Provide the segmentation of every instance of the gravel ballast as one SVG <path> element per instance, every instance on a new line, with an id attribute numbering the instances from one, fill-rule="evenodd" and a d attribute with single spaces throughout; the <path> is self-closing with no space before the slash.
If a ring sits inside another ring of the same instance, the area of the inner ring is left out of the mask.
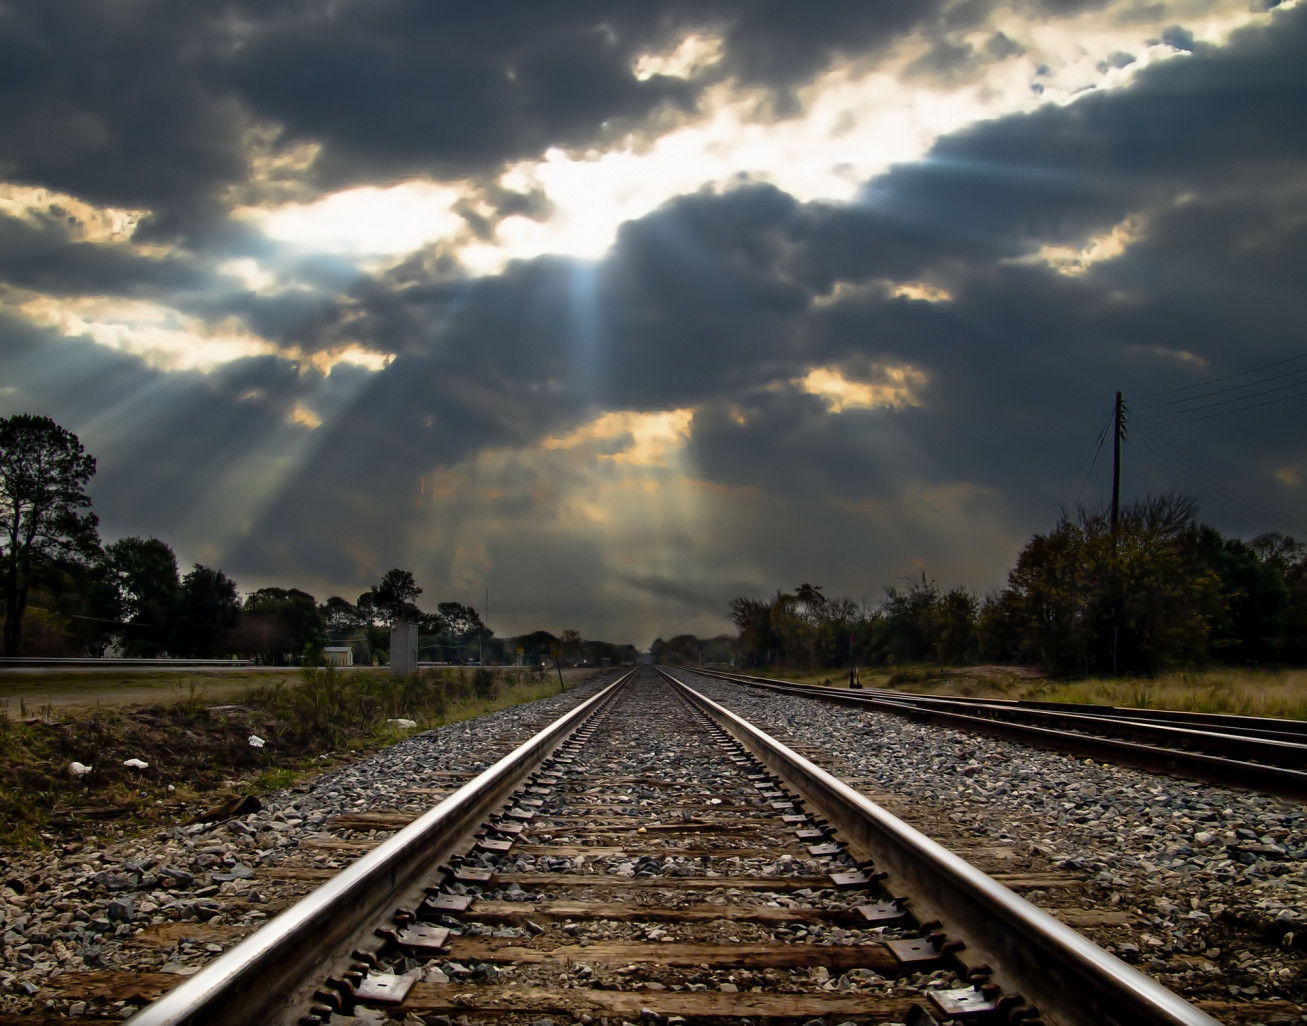
<path id="1" fill-rule="evenodd" d="M 698 690 L 781 738 L 810 746 L 806 754 L 838 776 L 853 778 L 876 800 L 904 807 L 916 826 L 937 837 L 932 825 L 1008 845 L 1026 856 L 1022 869 L 1060 869 L 1085 881 L 1076 889 L 1023 894 L 1044 907 L 1072 901 L 1081 908 L 1129 912 L 1131 924 L 1084 928 L 1097 942 L 1191 999 L 1225 999 L 1232 1014 L 1215 1013 L 1218 1019 L 1243 1022 L 1307 1022 L 1307 808 L 1292 801 L 1165 777 L 898 718 L 714 680 L 683 671 L 677 674 Z"/>
<path id="2" fill-rule="evenodd" d="M 64 973 L 106 969 L 191 974 L 365 851 L 367 843 L 389 833 L 331 829 L 333 817 L 379 809 L 418 813 L 439 802 L 439 792 L 452 790 L 620 675 L 614 670 L 562 694 L 422 733 L 287 790 L 263 797 L 260 811 L 216 823 L 181 826 L 104 845 L 68 844 L 50 851 L 0 858 L 0 1021 L 19 1014 L 130 1015 L 136 1006 L 121 1000 L 100 1008 L 52 1000 L 42 993 Z"/>

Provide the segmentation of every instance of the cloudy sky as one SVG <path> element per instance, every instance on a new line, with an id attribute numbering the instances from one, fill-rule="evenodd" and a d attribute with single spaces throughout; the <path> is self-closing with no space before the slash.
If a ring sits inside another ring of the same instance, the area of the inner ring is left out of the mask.
<path id="1" fill-rule="evenodd" d="M 1200 497 L 1205 518 L 1229 533 L 1307 532 L 1307 4 L 1221 0 L 494 0 L 0 0 L 0 413 L 44 412 L 76 432 L 101 463 L 92 489 L 104 536 L 157 535 L 184 561 L 220 565 L 247 589 L 273 583 L 353 596 L 392 565 L 413 569 L 429 600 L 490 601 L 498 633 L 541 627 L 645 644 L 658 634 L 719 632 L 730 596 L 811 581 L 860 599 L 918 571 L 983 591 L 998 585 L 1028 535 L 1048 528 L 1061 504 L 1100 503 L 1109 488 L 1110 443 L 1094 458 L 1118 388 L 1131 407 L 1124 476 L 1126 497 L 1173 486 Z"/>

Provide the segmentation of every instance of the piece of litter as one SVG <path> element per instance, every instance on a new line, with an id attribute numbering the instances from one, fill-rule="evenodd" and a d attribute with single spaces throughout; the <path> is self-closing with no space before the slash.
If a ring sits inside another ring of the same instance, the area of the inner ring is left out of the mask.
<path id="1" fill-rule="evenodd" d="M 138 758 L 131 758 L 123 762 L 124 766 L 142 770 L 148 768 L 149 763 Z"/>
<path id="2" fill-rule="evenodd" d="M 260 748 L 265 746 L 265 740 L 257 735 L 251 734 L 248 739 L 249 746 Z"/>
<path id="3" fill-rule="evenodd" d="M 417 726 L 416 721 L 406 718 L 392 718 L 387 720 L 388 723 L 400 728 L 412 728 Z"/>
<path id="4" fill-rule="evenodd" d="M 92 772 L 93 767 L 89 765 L 85 765 L 76 761 L 72 761 L 69 765 L 68 769 L 70 774 L 75 777 L 82 777 Z"/>

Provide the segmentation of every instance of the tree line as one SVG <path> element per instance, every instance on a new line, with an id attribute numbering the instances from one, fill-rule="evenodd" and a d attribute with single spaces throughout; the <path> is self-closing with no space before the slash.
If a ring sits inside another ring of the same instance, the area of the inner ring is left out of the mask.
<path id="1" fill-rule="evenodd" d="M 952 665 L 981 662 L 1035 665 L 1056 676 L 1155 674 L 1173 667 L 1208 665 L 1301 665 L 1307 662 L 1307 546 L 1280 533 L 1266 533 L 1247 541 L 1226 536 L 1199 521 L 1194 500 L 1169 492 L 1123 508 L 1115 531 L 1106 512 L 1082 509 L 1061 517 L 1051 532 L 1033 535 L 1020 553 L 1004 587 L 982 597 L 963 587 L 947 589 L 925 575 L 887 588 L 877 604 L 827 597 L 820 586 L 808 584 L 762 599 L 742 595 L 731 602 L 730 617 L 737 629 L 732 656 L 743 665 L 784 665 L 810 669 L 925 662 Z"/>
<path id="2" fill-rule="evenodd" d="M 337 595 L 322 602 L 299 588 L 263 587 L 242 597 L 235 582 L 220 569 L 196 563 L 183 575 L 171 546 L 157 538 L 128 537 L 102 545 L 87 489 L 97 464 L 76 436 L 47 417 L 23 414 L 0 419 L 0 591 L 4 655 L 102 655 L 111 650 L 130 657 L 218 658 L 236 655 L 276 665 L 316 660 L 328 644 L 349 645 L 360 663 L 388 660 L 390 627 L 401 620 L 419 625 L 419 658 L 436 662 L 538 662 L 557 657 L 577 663 L 628 662 L 634 658 L 635 648 L 582 639 L 577 630 L 564 631 L 561 638 L 542 630 L 515 638 L 496 638 L 473 606 L 445 600 L 426 611 L 417 604 L 422 592 L 412 572 L 395 567 L 352 601 Z"/>

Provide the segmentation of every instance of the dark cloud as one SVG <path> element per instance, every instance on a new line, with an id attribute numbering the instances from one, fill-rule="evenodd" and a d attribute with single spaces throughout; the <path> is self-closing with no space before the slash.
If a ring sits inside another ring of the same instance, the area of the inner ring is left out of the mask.
<path id="1" fill-rule="evenodd" d="M 0 47 L 0 165 L 8 178 L 70 192 L 96 203 L 147 209 L 189 208 L 214 197 L 222 186 L 245 179 L 246 171 L 242 140 L 247 120 L 236 97 L 206 85 L 201 63 L 214 5 L 201 2 L 184 5 L 149 2 L 111 6 L 87 0 L 51 0 L 5 7 L 0 13 Z"/>
<path id="2" fill-rule="evenodd" d="M 1024 47 L 1000 31 L 995 33 L 987 42 L 986 47 L 990 54 L 997 59 L 1001 60 L 1014 56 L 1020 56 L 1026 52 Z"/>
<path id="3" fill-rule="evenodd" d="M 1184 27 L 1176 25 L 1167 28 L 1162 32 L 1161 42 L 1177 50 L 1188 51 L 1193 51 L 1195 47 L 1195 40 L 1192 32 Z"/>
<path id="4" fill-rule="evenodd" d="M 55 295 L 112 295 L 132 297 L 168 296 L 205 286 L 210 280 L 187 254 L 178 254 L 165 258 L 145 256 L 129 245 L 82 241 L 83 227 L 76 218 L 53 206 L 21 218 L 0 215 L 0 282 Z"/>
<path id="5" fill-rule="evenodd" d="M 211 375 L 158 375 L 136 360 L 78 341 L 55 340 L 14 323 L 0 325 L 0 381 L 79 430 L 103 461 L 95 499 L 106 522 L 175 537 L 176 524 L 199 524 L 225 472 L 271 473 L 275 487 L 224 551 L 229 570 L 359 584 L 409 550 L 408 535 L 432 531 L 422 477 L 442 469 L 470 475 L 441 502 L 448 518 L 475 517 L 477 454 L 524 451 L 612 409 L 696 408 L 686 458 L 724 518 L 685 540 L 686 577 L 631 569 L 582 531 L 559 524 L 550 473 L 512 483 L 494 513 L 521 528 L 495 537 L 483 557 L 525 610 L 576 585 L 567 618 L 601 617 L 610 577 L 632 594 L 681 609 L 720 601 L 710 577 L 766 581 L 886 579 L 916 557 L 976 584 L 993 583 L 1026 531 L 1043 528 L 1104 420 L 1116 388 L 1134 396 L 1240 370 L 1300 350 L 1307 199 L 1300 114 L 1307 100 L 1307 12 L 1295 8 L 1217 48 L 1208 46 L 1144 68 L 1130 86 L 982 124 L 939 141 L 925 161 L 897 167 L 867 184 L 855 204 L 802 203 L 767 185 L 682 197 L 622 228 L 613 250 L 598 264 L 552 257 L 514 263 L 496 278 L 466 279 L 438 247 L 372 278 L 351 282 L 330 262 L 316 269 L 322 288 L 305 298 L 254 296 L 235 287 L 211 309 L 233 311 L 286 343 L 317 351 L 356 341 L 399 356 L 377 375 L 341 366 L 326 380 L 274 358 L 239 362 Z M 1307 460 L 1300 406 L 1166 430 L 1145 424 L 1139 430 L 1159 434 L 1265 513 L 1208 507 L 1229 530 L 1262 530 L 1287 501 L 1273 473 Z M 834 367 L 851 381 L 883 382 L 886 368 L 906 364 L 925 375 L 910 406 L 836 411 L 797 384 L 812 367 Z M 47 245 L 66 258 L 78 245 L 52 218 L 40 228 L 7 222 L 0 237 L 4 274 L 40 276 L 17 265 Z M 1124 254 L 1063 274 L 1037 255 L 1048 245 L 1073 253 L 1116 227 L 1130 239 Z M 1127 492 L 1189 484 L 1173 466 L 1127 446 Z M 367 127 L 337 129 L 328 146 L 344 166 L 364 149 Z M 430 542 L 429 573 L 449 578 L 457 565 L 457 540 Z M 924 283 L 948 291 L 948 301 L 931 303 L 894 293 L 894 283 Z M 548 50 L 554 30 L 575 42 L 573 22 L 541 29 L 529 7 L 522 16 Z M 329 416 L 315 433 L 290 423 L 298 402 Z M 490 155 L 498 144 L 470 135 L 441 152 Z M 377 154 L 394 165 L 430 157 L 414 142 Z M 632 117 L 665 97 L 617 91 Z M 419 16 L 395 3 L 356 14 L 365 20 Z M 299 455 L 268 470 L 269 439 L 279 439 Z M 619 437 L 577 452 L 588 460 L 624 445 Z M 635 48 L 617 29 L 589 46 Z M 750 39 L 742 13 L 730 38 L 738 49 Z M 532 210 L 533 199 L 505 196 L 499 208 Z M 90 269 L 107 287 L 126 269 Z M 1084 498 L 1093 500 L 1104 476 L 1101 459 Z M 525 53 L 496 38 L 485 54 Z M 227 64 L 263 60 L 255 44 Z M 836 50 L 805 42 L 809 62 Z M 672 29 L 635 18 L 650 38 Z M 602 62 L 577 65 L 585 75 L 606 75 Z M 600 115 L 581 104 L 577 127 Z M 1085 5 L 1046 4 L 1064 14 Z"/>
<path id="6" fill-rule="evenodd" d="M 1098 64 L 1098 69 L 1101 74 L 1113 69 L 1120 69 L 1128 66 L 1136 62 L 1137 58 L 1133 55 L 1122 51 L 1116 51 L 1103 61 Z"/>
<path id="7" fill-rule="evenodd" d="M 11 180 L 49 186 L 100 203 L 152 211 L 139 230 L 141 240 L 170 241 L 212 229 L 230 189 L 251 185 L 252 129 L 270 122 L 284 129 L 272 152 L 301 141 L 321 147 L 310 176 L 316 188 L 421 175 L 478 177 L 493 173 L 506 161 L 539 156 L 549 147 L 592 146 L 666 108 L 692 110 L 704 85 L 727 74 L 785 95 L 835 60 L 874 53 L 939 14 L 940 1 L 829 2 L 818 17 L 783 0 L 644 3 L 579 0 L 550 4 L 505 0 L 465 6 L 402 0 L 329 4 L 322 0 L 169 3 L 163 0 L 111 5 L 85 0 L 45 0 L 0 8 L 0 170 Z M 724 39 L 724 57 L 717 69 L 693 82 L 664 76 L 637 79 L 632 64 L 643 53 L 668 49 L 694 30 L 717 33 Z"/>

